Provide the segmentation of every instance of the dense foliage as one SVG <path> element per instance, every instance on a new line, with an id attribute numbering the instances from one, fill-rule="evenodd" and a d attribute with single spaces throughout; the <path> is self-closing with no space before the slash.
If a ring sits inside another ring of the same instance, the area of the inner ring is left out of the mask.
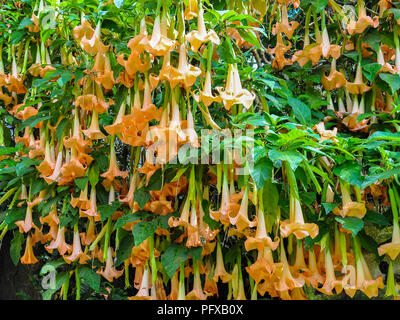
<path id="1" fill-rule="evenodd" d="M 294 299 L 399 297 L 395 276 L 400 248 L 399 212 L 400 134 L 399 117 L 400 61 L 400 4 L 389 0 L 372 1 L 296 0 L 181 0 L 177 1 L 89 0 L 0 0 L 0 241 L 8 232 L 14 236 L 9 249 L 14 264 L 42 264 L 39 280 L 51 274 L 50 284 L 42 288 L 43 299 L 282 299 Z M 376 266 L 388 265 L 384 275 Z"/>

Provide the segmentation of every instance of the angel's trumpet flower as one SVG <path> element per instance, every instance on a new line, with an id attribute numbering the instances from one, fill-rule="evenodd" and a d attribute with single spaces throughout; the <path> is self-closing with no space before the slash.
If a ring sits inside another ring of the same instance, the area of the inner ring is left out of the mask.
<path id="1" fill-rule="evenodd" d="M 86 233 L 84 232 L 81 233 L 81 241 L 83 245 L 90 245 L 96 239 L 95 228 L 95 219 L 92 217 L 88 217 L 88 223 Z"/>
<path id="2" fill-rule="evenodd" d="M 283 242 L 281 242 L 281 258 L 282 268 L 277 272 L 278 280 L 274 285 L 275 285 L 275 289 L 281 292 L 288 290 L 293 290 L 291 289 L 303 287 L 304 283 L 305 283 L 304 279 L 300 278 L 294 278 L 292 274 L 291 275 L 290 267 L 287 260 L 285 250 L 283 244 Z"/>
<path id="3" fill-rule="evenodd" d="M 71 200 L 70 202 L 72 207 L 77 207 L 80 209 L 84 210 L 88 210 L 90 206 L 90 202 L 87 196 L 88 190 L 88 183 L 83 190 L 81 190 L 79 197 L 75 198 L 71 195 Z"/>
<path id="4" fill-rule="evenodd" d="M 99 220 L 100 220 L 100 215 L 97 209 L 97 205 L 96 200 L 97 200 L 96 193 L 96 188 L 92 186 L 90 196 L 89 208 L 85 210 L 81 209 L 80 210 L 80 215 L 81 217 L 85 217 L 89 216 L 90 217 L 94 217 L 96 221 Z"/>
<path id="5" fill-rule="evenodd" d="M 309 250 L 308 261 L 309 263 L 308 268 L 309 269 L 304 272 L 303 276 L 306 282 L 306 284 L 313 286 L 314 288 L 318 288 L 319 284 L 323 284 L 324 282 L 324 278 L 320 273 L 317 265 L 315 253 L 314 248 L 313 248 Z"/>
<path id="6" fill-rule="evenodd" d="M 323 288 L 318 288 L 316 289 L 327 295 L 333 295 L 332 290 L 335 289 L 336 293 L 336 294 L 340 294 L 343 288 L 341 282 L 342 281 L 336 280 L 332 258 L 330 252 L 327 247 L 326 249 L 325 247 L 325 281 L 322 287 Z"/>
<path id="7" fill-rule="evenodd" d="M 220 96 L 215 96 L 212 94 L 211 77 L 211 71 L 207 70 L 205 78 L 204 86 L 203 87 L 203 91 L 199 91 L 199 95 L 194 92 L 193 91 L 193 96 L 197 103 L 202 102 L 205 106 L 206 107 L 210 106 L 213 102 L 222 102 L 222 100 Z"/>
<path id="8" fill-rule="evenodd" d="M 383 290 L 384 286 L 382 278 L 382 274 L 375 279 L 373 279 L 366 262 L 362 254 L 360 246 L 356 237 L 354 240 L 356 256 L 356 270 L 357 274 L 356 279 L 356 287 L 370 298 L 378 296 L 378 288 Z"/>
<path id="9" fill-rule="evenodd" d="M 65 147 L 71 149 L 75 149 L 80 152 L 83 153 L 85 152 L 87 147 L 92 144 L 89 140 L 84 140 L 81 135 L 81 130 L 78 111 L 76 108 L 74 111 L 74 114 L 73 133 L 71 137 L 66 137 L 66 135 L 63 139 L 63 143 Z"/>
<path id="10" fill-rule="evenodd" d="M 200 274 L 199 265 L 198 261 L 194 259 L 193 263 L 194 275 L 194 277 L 193 290 L 186 294 L 185 300 L 206 300 L 206 295 L 203 290 L 201 282 Z"/>
<path id="11" fill-rule="evenodd" d="M 376 16 L 373 18 L 367 16 L 365 7 L 364 0 L 359 0 L 358 3 L 358 20 L 356 21 L 353 19 L 350 20 L 347 26 L 347 31 L 348 31 L 350 35 L 363 33 L 365 29 L 369 26 L 371 26 L 375 28 L 377 28 L 379 24 L 379 18 L 380 17 Z"/>
<path id="12" fill-rule="evenodd" d="M 34 264 L 38 262 L 38 261 L 34 254 L 33 249 L 31 237 L 31 235 L 29 234 L 26 241 L 26 245 L 24 255 L 21 257 L 20 262 L 23 264 Z"/>
<path id="13" fill-rule="evenodd" d="M 393 67 L 390 63 L 386 62 L 383 54 L 381 46 L 380 45 L 377 55 L 377 63 L 378 63 L 383 67 L 378 71 L 381 72 L 386 72 L 394 74 L 397 72 L 396 67 Z"/>
<path id="14" fill-rule="evenodd" d="M 129 189 L 127 195 L 123 197 L 120 194 L 119 199 L 119 201 L 123 203 L 127 203 L 131 209 L 133 207 L 135 201 L 134 198 L 134 192 L 138 183 L 139 183 L 139 177 L 137 173 L 134 173 L 131 175 Z"/>
<path id="15" fill-rule="evenodd" d="M 282 236 L 287 237 L 293 233 L 297 239 L 302 239 L 308 236 L 315 238 L 318 234 L 319 230 L 317 225 L 314 223 L 305 223 L 302 211 L 301 205 L 298 199 L 292 196 L 290 200 L 290 216 L 289 220 L 281 221 L 280 230 Z"/>
<path id="16" fill-rule="evenodd" d="M 232 105 L 237 104 L 242 104 L 248 110 L 251 106 L 255 98 L 255 94 L 251 93 L 247 90 L 242 88 L 242 86 L 238 70 L 236 64 L 229 64 L 227 79 L 225 88 L 220 87 L 216 87 L 216 89 L 219 93 L 225 108 L 230 111 Z"/>
<path id="17" fill-rule="evenodd" d="M 217 241 L 217 246 L 216 265 L 214 271 L 213 279 L 216 283 L 221 278 L 222 282 L 227 283 L 231 281 L 232 279 L 232 275 L 226 272 L 224 264 L 221 246 L 219 241 Z"/>
<path id="18" fill-rule="evenodd" d="M 101 42 L 101 24 L 99 21 L 98 23 L 95 30 L 94 31 L 90 37 L 90 32 L 85 32 L 80 42 L 82 47 L 84 51 L 92 55 L 94 55 L 98 53 L 105 53 L 109 50 L 109 46 L 110 45 L 106 46 Z"/>
<path id="19" fill-rule="evenodd" d="M 179 48 L 179 61 L 178 68 L 174 71 L 174 76 L 169 79 L 170 85 L 172 89 L 178 84 L 183 86 L 187 88 L 191 87 L 195 82 L 198 77 L 200 76 L 201 72 L 200 68 L 194 66 L 188 63 L 187 58 L 187 51 L 186 44 L 182 43 Z"/>
<path id="20" fill-rule="evenodd" d="M 364 217 L 367 211 L 364 202 L 353 202 L 351 198 L 351 194 L 350 187 L 349 183 L 346 182 L 342 180 L 340 180 L 340 184 L 342 196 L 342 210 L 337 207 L 333 209 L 333 213 L 340 216 L 345 217 L 351 216 L 354 217 L 361 219 Z"/>
<path id="21" fill-rule="evenodd" d="M 60 254 L 60 255 L 64 255 L 67 252 L 71 252 L 72 247 L 65 242 L 65 227 L 60 227 L 58 230 L 57 234 L 57 238 L 50 243 L 49 245 L 45 246 L 46 250 L 51 253 L 52 253 L 53 249 L 57 249 Z"/>
<path id="22" fill-rule="evenodd" d="M 189 222 L 190 206 L 190 202 L 189 198 L 187 198 L 184 204 L 182 209 L 181 216 L 178 218 L 170 217 L 168 221 L 168 223 L 170 227 L 185 226 L 185 227 L 188 226 Z"/>
<path id="23" fill-rule="evenodd" d="M 108 247 L 107 254 L 107 258 L 105 267 L 103 267 L 96 272 L 101 275 L 110 282 L 113 282 L 114 278 L 118 278 L 123 274 L 123 270 L 117 271 L 114 266 L 113 259 L 112 251 L 111 247 Z"/>
<path id="24" fill-rule="evenodd" d="M 331 45 L 327 29 L 325 25 L 323 23 L 322 28 L 322 35 L 321 52 L 323 57 L 327 59 L 330 55 L 334 60 L 337 60 L 340 56 L 341 52 L 341 46 L 339 45 Z"/>
<path id="25" fill-rule="evenodd" d="M 51 157 L 50 146 L 50 142 L 48 141 L 46 142 L 45 151 L 45 155 L 44 159 L 39 166 L 36 167 L 39 172 L 40 172 L 42 177 L 45 176 L 51 175 L 53 172 L 55 167 L 55 163 L 52 159 Z"/>
<path id="26" fill-rule="evenodd" d="M 54 169 L 51 175 L 43 177 L 45 181 L 49 184 L 50 184 L 58 180 L 59 175 L 60 177 L 61 172 L 63 157 L 63 150 L 61 149 L 58 153 Z"/>
<path id="27" fill-rule="evenodd" d="M 392 260 L 395 260 L 398 255 L 400 252 L 400 233 L 398 223 L 395 223 L 393 227 L 392 240 L 391 242 L 384 244 L 379 247 L 378 248 L 378 252 L 380 256 L 384 255 L 385 254 L 389 255 Z"/>
<path id="28" fill-rule="evenodd" d="M 36 227 L 33 222 L 32 217 L 32 207 L 28 205 L 26 208 L 26 210 L 25 219 L 20 221 L 15 222 L 15 223 L 19 228 L 19 232 L 21 233 L 25 233 L 29 232 L 32 228 Z"/>
<path id="29" fill-rule="evenodd" d="M 269 53 L 274 54 L 274 59 L 272 65 L 272 66 L 275 70 L 278 69 L 283 69 L 286 65 L 290 65 L 294 62 L 293 61 L 285 57 L 285 53 L 291 48 L 291 44 L 289 41 L 288 45 L 285 45 L 281 32 L 280 31 L 277 35 L 277 40 L 275 48 L 269 48 L 268 51 Z"/>
<path id="30" fill-rule="evenodd" d="M 222 187 L 222 193 L 220 209 L 218 211 L 214 211 L 210 210 L 210 217 L 216 221 L 220 221 L 223 225 L 228 226 L 230 222 L 229 220 L 229 216 L 228 211 L 229 213 L 230 200 L 231 194 L 230 196 L 228 181 L 228 169 L 227 165 L 224 165 L 224 169 Z"/>
<path id="31" fill-rule="evenodd" d="M 82 177 L 85 175 L 86 170 L 86 166 L 82 165 L 82 164 L 78 159 L 77 151 L 73 148 L 71 151 L 71 159 L 63 165 L 61 169 L 61 173 L 62 177 L 60 178 L 59 185 L 66 185 L 73 181 L 77 178 Z"/>
<path id="32" fill-rule="evenodd" d="M 319 143 L 329 140 L 332 140 L 333 142 L 337 142 L 339 141 L 335 138 L 337 134 L 337 127 L 336 127 L 332 130 L 326 130 L 325 128 L 325 124 L 322 120 L 321 122 L 316 125 L 315 125 L 313 129 L 317 131 L 320 136 Z"/>
<path id="33" fill-rule="evenodd" d="M 188 100 L 188 105 L 187 118 L 186 123 L 187 121 L 187 127 L 185 131 L 187 136 L 188 141 L 191 145 L 194 148 L 198 148 L 200 147 L 199 138 L 195 130 L 195 126 L 193 117 L 189 103 L 189 101 Z"/>
<path id="34" fill-rule="evenodd" d="M 256 218 L 252 223 L 249 219 L 248 216 L 248 185 L 246 185 L 244 190 L 244 194 L 242 200 L 239 211 L 237 215 L 233 217 L 231 215 L 229 218 L 231 224 L 237 226 L 235 227 L 239 230 L 237 231 L 242 231 L 247 228 L 257 226 L 257 222 Z"/>
<path id="35" fill-rule="evenodd" d="M 116 134 L 121 132 L 122 128 L 121 127 L 123 124 L 123 118 L 125 114 L 126 104 L 126 103 L 124 100 L 121 105 L 116 118 L 113 124 L 112 125 L 104 126 L 104 130 L 109 134 L 112 135 L 116 135 Z"/>
<path id="36" fill-rule="evenodd" d="M 74 233 L 72 251 L 71 255 L 67 256 L 63 256 L 65 262 L 70 263 L 78 260 L 80 264 L 85 264 L 86 261 L 90 259 L 90 257 L 85 253 L 82 250 L 79 232 L 77 225 L 74 228 Z"/>
<path id="37" fill-rule="evenodd" d="M 7 90 L 11 93 L 20 94 L 24 94 L 28 91 L 24 84 L 24 79 L 22 75 L 18 74 L 18 70 L 15 57 L 13 55 L 12 62 L 12 73 L 8 75 L 6 86 Z"/>
<path id="38" fill-rule="evenodd" d="M 140 108 L 140 106 L 135 102 L 134 107 L 134 111 L 138 112 L 139 110 L 143 118 L 144 123 L 148 122 L 153 119 L 160 121 L 160 120 L 163 110 L 162 108 L 157 109 L 157 107 L 153 104 L 151 95 L 152 87 L 151 83 L 151 79 L 154 79 L 154 77 L 148 76 L 147 72 L 145 75 L 144 88 L 143 106 Z M 135 101 L 138 96 L 138 92 L 136 92 L 135 95 Z M 156 85 L 152 86 L 156 87 Z"/>
<path id="39" fill-rule="evenodd" d="M 113 72 L 108 54 L 106 53 L 102 53 L 98 52 L 95 59 L 95 64 L 92 70 L 92 72 L 96 72 L 95 78 L 95 82 L 96 80 L 97 84 L 101 85 L 107 90 L 111 90 L 116 82 L 115 83 Z"/>
<path id="40" fill-rule="evenodd" d="M 199 6 L 197 0 L 188 0 L 187 5 L 185 5 L 185 7 L 184 16 L 185 20 L 190 20 L 198 16 L 199 12 Z M 200 11 L 202 7 L 200 5 Z"/>
<path id="41" fill-rule="evenodd" d="M 299 240 L 297 240 L 296 251 L 296 256 L 294 265 L 291 268 L 291 269 L 295 275 L 301 275 L 308 270 L 308 268 L 305 262 L 303 248 L 302 242 Z"/>
<path id="42" fill-rule="evenodd" d="M 257 213 L 257 226 L 256 233 L 254 237 L 247 237 L 245 243 L 245 247 L 247 251 L 251 250 L 256 249 L 260 252 L 262 252 L 266 246 L 267 246 L 273 250 L 275 250 L 279 244 L 279 238 L 275 238 L 275 243 L 268 235 L 266 229 L 265 222 L 264 213 L 261 208 L 258 208 Z"/>
<path id="43" fill-rule="evenodd" d="M 121 171 L 119 170 L 116 158 L 116 154 L 114 145 L 115 139 L 113 139 L 111 144 L 110 161 L 109 167 L 108 171 L 100 175 L 100 176 L 105 178 L 110 181 L 110 182 L 115 180 L 115 177 L 119 176 L 120 177 L 125 178 L 129 175 L 127 171 Z"/>
<path id="44" fill-rule="evenodd" d="M 379 10 L 379 18 L 383 18 L 383 16 L 386 10 L 390 9 L 392 7 L 391 0 L 381 0 L 378 2 Z"/>
<path id="45" fill-rule="evenodd" d="M 276 268 L 276 263 L 275 265 L 272 255 L 272 250 L 268 247 L 264 247 L 262 251 L 258 251 L 258 256 L 256 262 L 246 268 L 246 270 L 250 276 L 254 279 L 257 284 L 261 283 L 263 280 L 272 284 L 274 278 L 273 274 Z M 281 264 L 277 264 L 279 266 Z"/>
<path id="46" fill-rule="evenodd" d="M 202 245 L 202 243 L 200 237 L 199 229 L 198 224 L 198 220 L 195 206 L 192 206 L 191 211 L 189 224 L 187 226 L 188 238 L 186 244 L 187 247 L 197 247 Z"/>
<path id="47" fill-rule="evenodd" d="M 275 35 L 278 33 L 282 32 L 286 35 L 288 39 L 291 39 L 294 32 L 300 24 L 296 21 L 291 21 L 289 24 L 288 17 L 287 7 L 284 3 L 282 6 L 281 4 L 281 22 L 277 22 L 276 24 L 272 29 L 272 34 Z"/>
<path id="48" fill-rule="evenodd" d="M 370 90 L 372 88 L 368 86 L 363 82 L 362 74 L 362 70 L 361 63 L 358 63 L 356 74 L 354 81 L 355 82 L 351 82 L 347 81 L 346 83 L 346 87 L 349 93 L 354 94 L 362 94 Z"/>
<path id="49" fill-rule="evenodd" d="M 142 39 L 139 43 L 143 47 L 145 51 L 150 53 L 154 56 L 165 56 L 169 51 L 173 50 L 176 45 L 176 41 L 172 40 L 165 36 L 161 32 L 161 18 L 158 14 L 154 22 L 153 30 L 150 40 L 149 36 Z"/>
<path id="50" fill-rule="evenodd" d="M 198 29 L 193 31 L 189 32 L 186 36 L 187 41 L 191 44 L 191 49 L 193 52 L 197 52 L 201 45 L 206 42 L 210 41 L 216 45 L 220 45 L 220 40 L 214 30 L 210 30 L 207 32 L 204 21 L 204 11 L 202 7 L 202 5 L 199 10 L 198 21 Z"/>
<path id="51" fill-rule="evenodd" d="M 91 140 L 94 140 L 105 139 L 105 136 L 101 131 L 99 127 L 98 118 L 98 114 L 96 110 L 93 110 L 92 112 L 91 123 L 89 128 L 85 130 L 81 131 Z"/>
<path id="52" fill-rule="evenodd" d="M 328 76 L 324 75 L 321 79 L 321 83 L 322 83 L 325 89 L 329 91 L 340 88 L 346 85 L 346 79 L 344 75 L 340 72 L 336 70 L 336 61 L 334 58 L 331 63 L 331 67 L 330 72 Z"/>

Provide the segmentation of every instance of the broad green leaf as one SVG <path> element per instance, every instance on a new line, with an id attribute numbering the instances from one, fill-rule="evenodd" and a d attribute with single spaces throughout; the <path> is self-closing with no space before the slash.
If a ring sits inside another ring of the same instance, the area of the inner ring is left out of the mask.
<path id="1" fill-rule="evenodd" d="M 96 292 L 100 290 L 100 279 L 101 281 L 100 275 L 95 272 L 91 267 L 85 266 L 80 266 L 78 269 L 78 273 L 80 278 L 84 280 L 92 289 L 96 291 Z"/>
<path id="2" fill-rule="evenodd" d="M 286 151 L 281 151 L 274 149 L 273 149 L 269 151 L 268 155 L 271 160 L 271 161 L 275 162 L 279 160 L 282 161 L 288 161 L 290 165 L 290 166 L 294 172 L 303 159 L 303 155 L 299 152 L 294 150 Z"/>
<path id="3" fill-rule="evenodd" d="M 134 198 L 136 202 L 137 202 L 141 210 L 143 208 L 147 202 L 151 199 L 151 196 L 148 191 L 147 191 L 143 188 L 139 188 L 141 189 L 136 189 L 134 192 Z"/>
<path id="4" fill-rule="evenodd" d="M 167 274 L 171 279 L 179 267 L 181 263 L 186 261 L 188 257 L 187 252 L 187 248 L 178 244 L 174 243 L 166 249 L 166 251 L 162 254 L 161 259 L 162 264 Z"/>
<path id="5" fill-rule="evenodd" d="M 263 187 L 264 183 L 267 179 L 271 179 L 272 175 L 273 164 L 272 163 L 268 158 L 264 157 L 257 161 L 254 165 L 250 165 L 249 168 L 250 174 L 252 178 L 256 184 L 258 189 L 260 189 Z"/>
<path id="6" fill-rule="evenodd" d="M 122 203 L 118 201 L 114 201 L 112 204 L 100 205 L 98 208 L 99 213 L 100 211 L 101 221 L 104 222 L 106 220 L 113 214 L 117 211 L 122 204 Z"/>
<path id="7" fill-rule="evenodd" d="M 22 244 L 24 240 L 24 236 L 20 232 L 16 230 L 14 233 L 14 237 L 11 241 L 10 246 L 10 255 L 13 262 L 16 267 L 20 259 L 21 255 Z"/>
<path id="8" fill-rule="evenodd" d="M 147 221 L 143 221 L 134 225 L 132 229 L 132 233 L 134 238 L 135 246 L 139 245 L 145 240 L 149 237 L 153 235 L 157 228 L 157 226 L 152 222 Z"/>
<path id="9" fill-rule="evenodd" d="M 377 73 L 382 67 L 379 63 L 369 63 L 371 64 L 364 65 L 363 68 L 363 73 L 366 78 L 371 82 L 374 80 L 375 76 Z"/>
<path id="10" fill-rule="evenodd" d="M 289 97 L 288 99 L 288 103 L 293 109 L 294 115 L 301 123 L 306 125 L 310 125 L 311 117 L 311 113 L 310 109 L 306 104 L 299 100 L 295 98 Z"/>
<path id="11" fill-rule="evenodd" d="M 117 267 L 123 263 L 124 261 L 130 257 L 134 243 L 134 239 L 131 234 L 129 234 L 123 238 L 120 243 L 117 252 L 117 259 L 115 264 L 116 266 Z"/>
<path id="12" fill-rule="evenodd" d="M 400 89 L 400 76 L 397 74 L 384 73 L 380 73 L 379 76 L 379 77 L 389 85 L 392 91 L 392 95 L 393 94 L 399 89 Z"/>
<path id="13" fill-rule="evenodd" d="M 335 219 L 338 222 L 342 224 L 343 228 L 352 232 L 353 236 L 357 235 L 358 232 L 363 229 L 364 225 L 364 224 L 363 220 L 356 217 L 346 217 L 344 218 L 340 216 L 336 216 Z"/>

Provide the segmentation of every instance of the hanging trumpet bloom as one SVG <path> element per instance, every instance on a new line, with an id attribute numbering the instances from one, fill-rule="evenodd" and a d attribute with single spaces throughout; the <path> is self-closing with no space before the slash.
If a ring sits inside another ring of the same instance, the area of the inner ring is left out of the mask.
<path id="1" fill-rule="evenodd" d="M 288 19 L 288 15 L 287 8 L 286 4 L 282 4 L 284 5 L 281 5 L 281 22 L 277 22 L 275 26 L 272 29 L 272 34 L 275 35 L 281 32 L 282 32 L 286 35 L 288 39 L 291 39 L 294 32 L 300 24 L 296 21 L 292 21 L 289 23 Z"/>
<path id="2" fill-rule="evenodd" d="M 353 18 L 348 22 L 347 31 L 348 31 L 350 35 L 363 33 L 365 29 L 369 26 L 372 26 L 373 28 L 377 28 L 379 24 L 379 18 L 380 17 L 376 16 L 373 18 L 367 16 L 366 11 L 364 0 L 359 0 L 358 3 L 358 19 L 356 22 Z"/>
<path id="3" fill-rule="evenodd" d="M 247 90 L 242 88 L 241 82 L 238 70 L 237 71 L 237 66 L 233 64 L 229 64 L 227 79 L 225 88 L 220 87 L 216 87 L 216 89 L 219 93 L 225 108 L 228 110 L 230 110 L 233 104 L 241 104 L 247 109 L 249 109 L 253 103 L 253 101 L 255 98 L 255 94 L 251 93 Z"/>
<path id="4" fill-rule="evenodd" d="M 186 35 L 186 40 L 190 43 L 192 52 L 197 52 L 201 45 L 210 41 L 217 46 L 220 45 L 220 40 L 214 30 L 210 30 L 207 32 L 204 21 L 204 11 L 202 7 L 201 6 L 199 10 L 198 21 L 198 29 L 192 31 L 187 34 Z"/>
<path id="5" fill-rule="evenodd" d="M 290 216 L 289 220 L 281 221 L 280 228 L 281 235 L 284 237 L 288 237 L 292 232 L 296 237 L 298 239 L 302 239 L 308 236 L 314 238 L 318 235 L 319 229 L 317 225 L 313 223 L 305 223 L 301 207 L 299 200 L 294 197 L 290 199 Z"/>
<path id="6" fill-rule="evenodd" d="M 38 262 L 39 262 L 35 256 L 33 250 L 31 235 L 29 234 L 26 241 L 25 251 L 23 256 L 22 256 L 20 260 L 22 264 L 34 264 Z"/>
<path id="7" fill-rule="evenodd" d="M 107 258 L 105 267 L 97 271 L 97 273 L 101 275 L 106 279 L 112 283 L 114 278 L 118 278 L 123 274 L 123 270 L 117 271 L 114 267 L 112 251 L 111 247 L 108 247 Z"/>
<path id="8" fill-rule="evenodd" d="M 336 70 L 336 61 L 334 58 L 331 63 L 331 67 L 330 72 L 328 76 L 324 75 L 321 79 L 321 82 L 326 90 L 330 91 L 336 89 L 340 88 L 346 85 L 346 79 L 344 75 L 340 72 Z"/>

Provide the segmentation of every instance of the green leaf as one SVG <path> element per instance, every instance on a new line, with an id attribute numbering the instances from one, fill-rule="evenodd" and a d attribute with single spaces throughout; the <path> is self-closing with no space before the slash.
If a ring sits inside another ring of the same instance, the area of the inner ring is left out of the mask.
<path id="1" fill-rule="evenodd" d="M 369 63 L 371 64 L 364 65 L 362 70 L 365 77 L 372 83 L 377 73 L 382 67 L 379 63 Z"/>
<path id="2" fill-rule="evenodd" d="M 162 169 L 158 169 L 150 178 L 149 182 L 146 187 L 145 189 L 149 191 L 157 191 L 161 189 L 162 185 Z"/>
<path id="3" fill-rule="evenodd" d="M 204 212 L 203 221 L 213 230 L 219 229 L 219 228 L 221 224 L 213 219 L 211 217 L 209 211 L 210 213 L 209 207 L 210 205 L 208 201 L 207 200 L 203 200 L 201 204 Z"/>
<path id="4" fill-rule="evenodd" d="M 334 203 L 329 203 L 323 202 L 322 205 L 324 209 L 326 215 L 330 213 L 334 208 L 338 206 L 338 204 Z"/>
<path id="5" fill-rule="evenodd" d="M 258 48 L 262 48 L 258 39 L 255 35 L 251 30 L 251 29 L 242 28 L 239 26 L 235 25 L 239 33 L 244 40 L 257 47 Z"/>
<path id="6" fill-rule="evenodd" d="M 338 222 L 342 224 L 343 228 L 352 232 L 353 236 L 357 235 L 358 232 L 363 229 L 364 225 L 364 224 L 363 220 L 356 217 L 346 217 L 344 218 L 340 216 L 336 216 L 335 219 Z"/>
<path id="7" fill-rule="evenodd" d="M 115 224 L 113 230 L 119 229 L 120 228 L 126 225 L 127 223 L 134 222 L 141 219 L 141 217 L 135 213 L 131 214 L 129 214 L 121 217 L 119 218 L 118 219 Z"/>
<path id="8" fill-rule="evenodd" d="M 139 245 L 145 240 L 149 237 L 153 235 L 157 228 L 157 226 L 152 222 L 147 222 L 143 221 L 134 225 L 132 229 L 132 233 L 134 237 L 135 246 Z"/>
<path id="9" fill-rule="evenodd" d="M 100 275 L 95 272 L 91 267 L 85 266 L 79 266 L 78 270 L 78 274 L 80 278 L 84 280 L 91 288 L 97 292 L 100 290 L 100 279 L 101 281 Z"/>
<path id="10" fill-rule="evenodd" d="M 92 187 L 95 187 L 97 184 L 99 180 L 99 168 L 97 162 L 94 162 L 91 166 L 89 170 L 89 172 L 88 177 Z"/>
<path id="11" fill-rule="evenodd" d="M 179 267 L 181 263 L 186 261 L 188 257 L 187 252 L 187 248 L 182 246 L 175 243 L 172 244 L 172 245 L 168 247 L 161 257 L 161 261 L 163 266 L 166 271 L 167 274 L 171 279 Z"/>
<path id="12" fill-rule="evenodd" d="M 231 48 L 231 44 L 228 43 L 228 41 L 231 41 L 227 38 L 225 38 L 222 42 L 217 48 L 217 52 L 220 57 L 224 60 L 224 62 L 231 64 L 237 63 L 237 59 L 233 56 L 233 53 Z"/>
<path id="13" fill-rule="evenodd" d="M 24 236 L 18 231 L 16 231 L 15 230 L 13 239 L 11 240 L 10 247 L 10 255 L 13 262 L 16 267 L 21 257 L 22 242 L 24 241 Z"/>
<path id="14" fill-rule="evenodd" d="M 134 198 L 136 202 L 137 202 L 141 210 L 143 208 L 147 202 L 151 199 L 151 196 L 148 191 L 147 191 L 143 188 L 139 188 L 141 189 L 136 189 L 134 192 Z"/>
<path id="15" fill-rule="evenodd" d="M 361 188 L 362 186 L 363 180 L 361 174 L 362 167 L 356 162 L 351 161 L 347 161 L 337 167 L 333 170 L 333 173 L 338 176 L 343 180 L 349 183 L 350 184 Z"/>
<path id="16" fill-rule="evenodd" d="M 392 91 L 392 94 L 396 94 L 395 93 L 399 88 L 400 90 L 400 76 L 397 74 L 383 73 L 381 73 L 380 72 L 379 77 L 389 85 Z"/>
<path id="17" fill-rule="evenodd" d="M 303 160 L 304 159 L 302 154 L 298 151 L 294 150 L 286 151 L 281 151 L 274 149 L 273 149 L 269 151 L 268 155 L 270 159 L 274 162 L 279 161 L 277 160 L 284 161 L 288 161 L 290 166 L 294 172 L 298 166 Z"/>
<path id="18" fill-rule="evenodd" d="M 295 98 L 291 97 L 288 98 L 288 103 L 293 109 L 294 115 L 301 123 L 306 125 L 310 125 L 311 117 L 311 113 L 310 109 L 306 104 L 299 100 Z"/>
<path id="19" fill-rule="evenodd" d="M 115 264 L 116 266 L 117 267 L 122 264 L 125 260 L 129 258 L 131 254 L 132 248 L 134 244 L 134 239 L 131 234 L 129 234 L 123 238 L 120 243 L 117 252 L 117 259 Z"/>
<path id="20" fill-rule="evenodd" d="M 99 213 L 100 211 L 101 221 L 103 222 L 106 220 L 113 214 L 117 211 L 122 204 L 122 203 L 118 201 L 115 201 L 111 204 L 101 205 L 98 207 Z"/>
<path id="21" fill-rule="evenodd" d="M 391 224 L 384 215 L 373 211 L 367 210 L 367 212 L 365 216 L 364 217 L 364 222 L 368 222 L 379 226 L 388 226 Z"/>
<path id="22" fill-rule="evenodd" d="M 271 179 L 272 175 L 273 164 L 272 163 L 268 158 L 264 157 L 257 161 L 253 166 L 249 166 L 250 175 L 256 184 L 258 189 L 262 188 L 266 180 Z"/>
<path id="23" fill-rule="evenodd" d="M 81 177 L 74 180 L 75 185 L 78 186 L 78 187 L 80 190 L 84 190 L 86 187 L 89 180 L 89 179 L 86 175 L 85 177 Z"/>

